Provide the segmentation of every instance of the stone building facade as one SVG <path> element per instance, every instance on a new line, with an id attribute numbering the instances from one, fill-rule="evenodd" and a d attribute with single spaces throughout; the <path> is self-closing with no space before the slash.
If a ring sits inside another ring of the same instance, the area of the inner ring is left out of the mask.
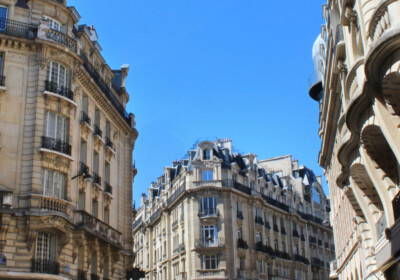
<path id="1" fill-rule="evenodd" d="M 126 273 L 132 266 L 132 184 L 136 171 L 132 165 L 132 153 L 137 135 L 133 114 L 127 114 L 124 108 L 129 99 L 125 84 L 128 66 L 113 71 L 103 59 L 95 28 L 78 24 L 79 14 L 74 7 L 67 7 L 66 0 L 0 0 L 0 239 L 0 279 L 126 279 Z"/>
<path id="2" fill-rule="evenodd" d="M 163 174 L 149 188 L 148 195 L 143 194 L 141 207 L 137 211 L 133 227 L 134 240 L 135 268 L 144 272 L 146 280 L 199 279 L 291 279 L 302 280 L 327 279 L 329 275 L 329 263 L 334 255 L 332 232 L 328 222 L 329 201 L 323 192 L 319 180 L 310 169 L 300 165 L 290 156 L 286 156 L 258 161 L 254 154 L 242 155 L 233 152 L 232 141 L 224 139 L 213 142 L 204 141 L 197 144 L 188 153 L 188 158 L 173 163 L 173 166 L 165 168 Z"/>
<path id="3" fill-rule="evenodd" d="M 331 278 L 346 279 L 400 279 L 399 251 L 400 253 L 400 198 L 399 194 L 400 124 L 400 100 L 398 96 L 400 81 L 399 69 L 400 61 L 400 0 L 329 0 L 322 10 L 326 23 L 322 29 L 322 36 L 326 48 L 320 50 L 325 58 L 325 64 L 321 81 L 311 88 L 310 95 L 320 103 L 320 126 L 319 131 L 322 141 L 319 162 L 325 170 L 330 189 L 332 209 L 331 218 L 334 231 L 336 254 L 336 262 L 332 264 Z"/>

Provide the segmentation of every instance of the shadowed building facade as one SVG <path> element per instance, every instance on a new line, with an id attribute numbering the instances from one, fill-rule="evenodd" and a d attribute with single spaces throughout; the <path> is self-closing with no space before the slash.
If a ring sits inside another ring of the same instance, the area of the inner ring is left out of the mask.
<path id="1" fill-rule="evenodd" d="M 319 163 L 325 170 L 330 189 L 332 210 L 331 219 L 334 231 L 336 254 L 336 262 L 332 263 L 331 275 L 332 279 L 400 279 L 399 259 L 400 247 L 400 198 L 399 194 L 400 124 L 400 77 L 399 73 L 400 57 L 400 1 L 392 0 L 339 0 L 327 2 L 323 9 L 326 24 L 322 28 L 320 48 L 315 49 L 314 57 L 323 57 L 323 67 L 316 66 L 322 79 L 310 91 L 311 97 L 320 102 L 320 124 L 319 133 L 322 140 Z"/>
<path id="2" fill-rule="evenodd" d="M 150 188 L 147 195 L 143 195 L 141 208 L 138 209 L 133 226 L 135 262 L 134 267 L 145 272 L 145 280 L 196 279 L 327 279 L 329 274 L 329 263 L 334 255 L 331 230 L 328 219 L 329 201 L 323 193 L 319 180 L 310 169 L 299 165 L 290 155 L 259 161 L 254 154 L 242 155 L 234 153 L 231 141 L 226 139 L 213 142 L 204 141 L 197 144 L 188 153 L 187 158 L 173 163 L 173 166 L 164 168 L 164 172 Z"/>
<path id="3" fill-rule="evenodd" d="M 75 8 L 67 6 L 65 0 L 0 0 L 0 239 L 0 279 L 126 279 L 126 273 L 132 266 L 132 183 L 136 171 L 132 166 L 132 153 L 137 135 L 133 114 L 128 114 L 124 109 L 128 99 L 125 83 L 128 72 L 127 65 L 118 70 L 112 70 L 101 55 L 96 31 L 93 27 L 78 25 L 79 15 Z"/>

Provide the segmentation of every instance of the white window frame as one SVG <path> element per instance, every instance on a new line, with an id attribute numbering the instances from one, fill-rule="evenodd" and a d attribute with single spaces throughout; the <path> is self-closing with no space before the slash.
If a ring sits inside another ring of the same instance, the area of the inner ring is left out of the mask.
<path id="1" fill-rule="evenodd" d="M 213 181 L 214 179 L 214 170 L 212 169 L 202 169 L 201 172 L 201 181 Z"/>
<path id="2" fill-rule="evenodd" d="M 45 126 L 45 136 L 49 138 L 55 139 L 68 143 L 69 133 L 69 119 L 66 117 L 60 114 L 50 111 L 46 111 Z"/>
<path id="3" fill-rule="evenodd" d="M 217 213 L 217 198 L 215 197 L 204 197 L 200 199 L 200 213 L 203 215 L 216 215 Z"/>
<path id="4" fill-rule="evenodd" d="M 203 244 L 207 247 L 209 247 L 216 246 L 218 242 L 218 231 L 217 226 L 213 225 L 202 225 L 201 228 L 201 236 Z"/>
<path id="5" fill-rule="evenodd" d="M 203 255 L 201 258 L 201 265 L 202 269 L 207 270 L 211 270 L 218 269 L 219 265 L 219 256 L 217 255 Z"/>
<path id="6" fill-rule="evenodd" d="M 48 65 L 47 72 L 47 80 L 51 82 L 53 82 L 57 85 L 58 89 L 66 88 L 66 89 L 70 88 L 70 71 L 68 67 L 61 63 L 54 61 L 50 61 Z"/>
<path id="7" fill-rule="evenodd" d="M 51 261 L 55 259 L 56 257 L 55 253 L 56 253 L 57 240 L 55 235 L 51 233 L 47 232 L 38 232 L 35 243 L 35 259 L 38 260 Z M 44 271 L 44 268 L 40 269 Z"/>

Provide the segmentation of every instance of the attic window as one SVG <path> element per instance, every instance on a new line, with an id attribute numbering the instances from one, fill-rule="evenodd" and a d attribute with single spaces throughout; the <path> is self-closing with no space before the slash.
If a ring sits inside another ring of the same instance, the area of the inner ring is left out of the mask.
<path id="1" fill-rule="evenodd" d="M 212 150 L 210 149 L 206 149 L 204 150 L 203 151 L 203 160 L 211 160 L 212 154 Z"/>

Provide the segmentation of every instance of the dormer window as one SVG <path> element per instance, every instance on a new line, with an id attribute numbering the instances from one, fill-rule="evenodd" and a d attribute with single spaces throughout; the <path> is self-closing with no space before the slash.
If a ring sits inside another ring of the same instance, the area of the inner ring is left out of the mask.
<path id="1" fill-rule="evenodd" d="M 203 151 L 203 160 L 211 160 L 212 156 L 212 150 L 210 149 L 206 149 L 204 150 Z"/>

